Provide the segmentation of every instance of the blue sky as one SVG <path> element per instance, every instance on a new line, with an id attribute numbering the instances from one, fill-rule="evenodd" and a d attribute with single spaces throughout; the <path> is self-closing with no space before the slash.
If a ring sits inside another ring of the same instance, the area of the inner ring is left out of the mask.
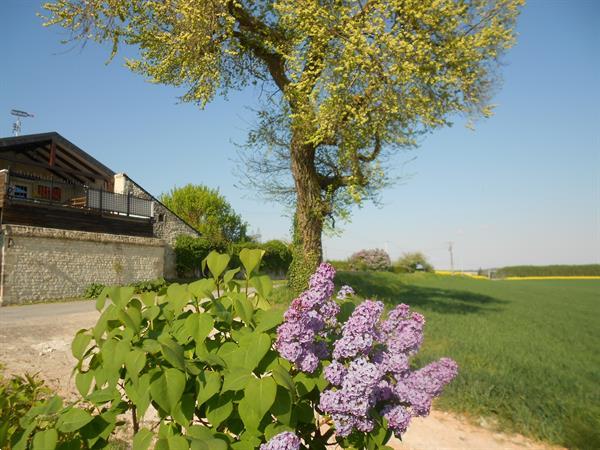
<path id="1" fill-rule="evenodd" d="M 404 182 L 382 192 L 382 207 L 367 204 L 353 212 L 352 222 L 342 225 L 342 234 L 324 239 L 326 257 L 343 258 L 362 248 L 386 248 L 394 259 L 404 251 L 422 250 L 438 268 L 449 267 L 448 241 L 453 241 L 456 267 L 464 269 L 519 264 L 588 263 L 600 261 L 600 1 L 529 0 L 518 22 L 519 41 L 507 56 L 502 70 L 503 84 L 492 102 L 497 105 L 494 117 L 477 122 L 474 132 L 460 123 L 427 136 L 418 149 L 395 157 L 395 175 L 410 175 Z M 253 117 L 248 107 L 256 104 L 257 92 L 249 89 L 216 99 L 204 110 L 176 101 L 182 90 L 151 84 L 123 67 L 122 54 L 106 66 L 109 50 L 91 43 L 81 50 L 59 44 L 66 32 L 42 27 L 37 16 L 41 2 L 33 0 L 1 0 L 0 11 L 0 136 L 11 135 L 12 107 L 32 112 L 37 117 L 23 120 L 23 134 L 57 131 L 116 171 L 124 171 L 155 195 L 188 182 L 218 187 L 236 209 L 264 239 L 289 237 L 290 221 L 281 205 L 264 203 L 256 194 L 239 189 L 235 143 L 242 143 Z"/>

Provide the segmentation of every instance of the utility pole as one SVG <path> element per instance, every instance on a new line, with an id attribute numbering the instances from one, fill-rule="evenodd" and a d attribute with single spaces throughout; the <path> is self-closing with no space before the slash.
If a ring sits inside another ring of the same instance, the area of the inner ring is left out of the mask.
<path id="1" fill-rule="evenodd" d="M 454 270 L 454 266 L 453 251 L 453 242 L 448 242 L 448 250 L 450 254 L 451 271 L 453 274 Z"/>

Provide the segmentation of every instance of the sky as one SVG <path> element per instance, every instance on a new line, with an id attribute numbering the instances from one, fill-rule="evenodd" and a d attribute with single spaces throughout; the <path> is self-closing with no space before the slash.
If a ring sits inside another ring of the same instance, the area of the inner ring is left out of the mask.
<path id="1" fill-rule="evenodd" d="M 363 248 L 385 248 L 393 259 L 408 251 L 423 251 L 438 269 L 450 268 L 449 241 L 453 248 L 455 268 L 464 270 L 522 264 L 600 264 L 600 2 L 593 0 L 529 0 L 518 21 L 518 43 L 504 58 L 501 73 L 503 81 L 492 101 L 496 106 L 494 117 L 476 122 L 474 131 L 460 121 L 423 138 L 418 149 L 400 153 L 394 158 L 392 175 L 403 180 L 382 192 L 380 206 L 369 204 L 354 209 L 351 222 L 341 225 L 336 236 L 324 236 L 324 252 L 327 259 L 342 259 Z M 194 105 L 179 102 L 183 89 L 149 83 L 124 67 L 122 54 L 107 65 L 110 49 L 90 42 L 83 48 L 60 44 L 67 32 L 57 28 L 44 28 L 36 13 L 41 11 L 41 2 L 34 0 L 1 0 L 0 11 L 0 136 L 12 135 L 12 108 L 30 111 L 36 117 L 23 120 L 22 134 L 56 131 L 117 172 L 125 172 L 154 195 L 188 183 L 204 184 L 219 190 L 262 239 L 289 239 L 291 220 L 285 206 L 266 202 L 256 194 L 239 187 L 245 175 L 236 162 L 237 144 L 243 143 L 253 120 L 252 107 L 257 104 L 259 92 L 251 88 L 216 99 L 203 110 Z"/>

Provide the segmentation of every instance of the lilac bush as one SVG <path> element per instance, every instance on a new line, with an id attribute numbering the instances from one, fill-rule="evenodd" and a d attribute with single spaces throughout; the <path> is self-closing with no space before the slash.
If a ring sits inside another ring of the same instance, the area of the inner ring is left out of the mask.
<path id="1" fill-rule="evenodd" d="M 429 415 L 432 401 L 457 374 L 458 366 L 452 359 L 443 358 L 417 370 L 410 369 L 410 358 L 418 352 L 422 343 L 425 320 L 421 314 L 411 311 L 408 305 L 401 303 L 384 316 L 384 303 L 367 299 L 356 307 L 346 322 L 342 324 L 335 319 L 340 307 L 331 298 L 335 272 L 329 264 L 322 264 L 312 278 L 309 289 L 293 301 L 285 315 L 285 322 L 279 327 L 276 346 L 282 357 L 291 362 L 301 372 L 320 373 L 329 384 L 319 395 L 317 412 L 331 418 L 338 441 L 353 435 L 366 439 L 375 439 L 377 428 L 383 426 L 382 418 L 386 418 L 388 438 L 391 431 L 398 436 L 405 432 L 412 418 Z M 345 285 L 336 295 L 341 300 L 355 294 L 351 287 Z"/>
<path id="2" fill-rule="evenodd" d="M 382 249 L 366 249 L 355 253 L 348 259 L 351 268 L 354 270 L 382 271 L 387 270 L 391 267 L 391 261 L 387 252 Z"/>

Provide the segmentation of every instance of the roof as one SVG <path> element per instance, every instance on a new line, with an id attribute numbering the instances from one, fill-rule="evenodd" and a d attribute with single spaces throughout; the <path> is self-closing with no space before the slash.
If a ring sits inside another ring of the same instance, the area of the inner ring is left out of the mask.
<path id="1" fill-rule="evenodd" d="M 82 175 L 88 178 L 98 178 L 109 180 L 114 177 L 115 172 L 103 164 L 86 152 L 56 132 L 0 138 L 0 158 L 4 158 L 8 152 L 14 152 L 25 156 L 33 164 L 47 166 L 54 147 L 56 150 L 51 169 L 72 175 Z"/>

